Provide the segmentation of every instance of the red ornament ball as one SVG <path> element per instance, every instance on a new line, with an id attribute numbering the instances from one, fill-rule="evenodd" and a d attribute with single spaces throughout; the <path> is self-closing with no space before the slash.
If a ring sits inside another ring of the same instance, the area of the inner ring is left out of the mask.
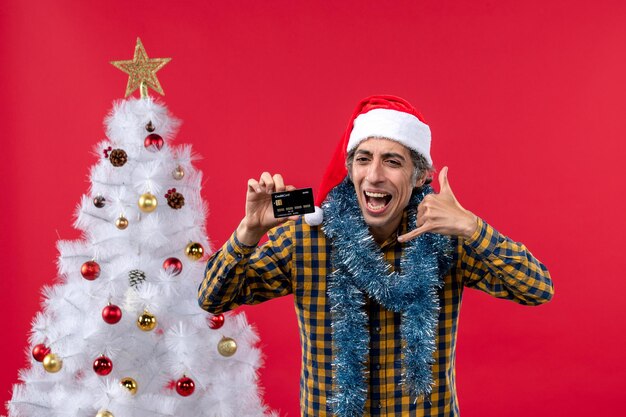
<path id="1" fill-rule="evenodd" d="M 193 380 L 185 376 L 184 376 L 176 382 L 176 390 L 178 394 L 184 397 L 190 396 L 194 392 L 195 388 L 195 384 Z"/>
<path id="2" fill-rule="evenodd" d="M 222 327 L 224 323 L 224 316 L 223 314 L 219 314 L 211 317 L 208 321 L 209 327 L 212 329 L 218 329 Z"/>
<path id="3" fill-rule="evenodd" d="M 96 373 L 101 376 L 105 376 L 111 373 L 113 366 L 112 360 L 103 355 L 95 360 L 93 364 L 93 368 Z"/>
<path id="4" fill-rule="evenodd" d="M 183 266 L 182 262 L 177 258 L 173 257 L 171 257 L 166 259 L 163 263 L 163 267 L 166 271 L 169 270 L 171 271 L 173 275 L 178 275 L 182 272 Z"/>
<path id="5" fill-rule="evenodd" d="M 81 267 L 81 273 L 84 278 L 91 281 L 97 279 L 100 275 L 101 270 L 99 264 L 94 261 L 86 261 Z"/>
<path id="6" fill-rule="evenodd" d="M 150 134 L 145 138 L 144 143 L 145 148 L 151 151 L 156 151 L 160 150 L 163 146 L 164 145 L 164 141 L 160 135 L 153 133 L 151 134 Z"/>
<path id="7" fill-rule="evenodd" d="M 32 351 L 32 355 L 35 360 L 39 362 L 42 362 L 45 356 L 51 352 L 51 349 L 44 344 L 38 344 L 33 347 Z"/>
<path id="8" fill-rule="evenodd" d="M 110 304 L 103 308 L 102 313 L 102 317 L 105 322 L 109 324 L 116 324 L 121 320 L 122 316 L 122 312 L 121 308 L 116 305 Z"/>

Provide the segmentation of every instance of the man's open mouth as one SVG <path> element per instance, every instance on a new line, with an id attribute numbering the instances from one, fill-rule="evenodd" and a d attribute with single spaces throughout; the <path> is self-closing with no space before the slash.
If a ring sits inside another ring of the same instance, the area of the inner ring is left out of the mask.
<path id="1" fill-rule="evenodd" d="M 368 209 L 373 212 L 382 212 L 390 202 L 392 198 L 390 194 L 378 192 L 374 192 L 364 191 L 365 198 Z"/>

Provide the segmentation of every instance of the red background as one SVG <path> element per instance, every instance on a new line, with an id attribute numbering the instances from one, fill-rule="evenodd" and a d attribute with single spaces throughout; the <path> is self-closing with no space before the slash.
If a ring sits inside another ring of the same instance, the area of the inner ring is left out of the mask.
<path id="1" fill-rule="evenodd" d="M 91 147 L 103 137 L 102 121 L 114 100 L 123 97 L 127 77 L 107 62 L 131 58 L 136 37 L 141 36 L 149 56 L 174 58 L 159 74 L 170 110 L 184 121 L 176 143 L 191 143 L 203 159 L 196 164 L 206 174 L 203 195 L 211 207 L 206 230 L 216 245 L 221 245 L 242 217 L 246 180 L 264 170 L 279 172 L 293 185 L 315 187 L 357 101 L 368 94 L 385 93 L 405 96 L 423 112 L 433 131 L 433 156 L 438 168 L 448 164 L 450 184 L 462 204 L 514 239 L 524 242 L 551 270 L 557 292 L 551 304 L 535 308 L 522 307 L 469 290 L 461 314 L 457 368 L 459 398 L 464 416 L 554 416 L 613 415 L 624 399 L 624 256 L 620 255 L 624 228 L 624 166 L 626 122 L 626 4 L 622 1 L 399 1 L 301 2 L 287 1 L 39 1 L 3 0 L 0 4 L 0 144 L 2 286 L 0 364 L 0 401 L 7 401 L 18 370 L 24 366 L 30 320 L 39 309 L 40 287 L 55 282 L 56 240 L 78 238 L 70 223 L 81 194 L 88 190 L 87 170 L 96 160 Z M 299 344 L 291 297 L 244 309 L 259 329 L 267 361 L 261 376 L 269 406 L 291 416 L 298 415 Z"/>

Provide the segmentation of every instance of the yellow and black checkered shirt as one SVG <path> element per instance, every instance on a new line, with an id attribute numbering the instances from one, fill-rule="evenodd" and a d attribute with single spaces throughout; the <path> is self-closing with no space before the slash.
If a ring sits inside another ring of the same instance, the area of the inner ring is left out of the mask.
<path id="1" fill-rule="evenodd" d="M 456 248 L 451 269 L 444 278 L 444 285 L 440 292 L 440 312 L 433 369 L 434 385 L 430 398 L 421 398 L 416 402 L 410 401 L 401 384 L 402 371 L 400 322 L 402 313 L 390 312 L 369 298 L 366 305 L 369 315 L 370 349 L 368 368 L 369 390 L 365 406 L 365 416 L 455 416 L 459 414 L 455 385 L 455 360 L 457 327 L 463 287 L 477 288 L 499 298 L 510 299 L 521 304 L 536 305 L 549 301 L 554 293 L 548 270 L 524 246 L 505 237 L 480 219 L 479 228 L 469 240 L 455 239 Z M 302 364 L 300 384 L 301 412 L 303 416 L 332 416 L 327 400 L 332 396 L 332 341 L 331 316 L 327 293 L 327 276 L 332 272 L 330 243 L 319 227 L 309 226 L 301 220 L 291 221 L 270 231 L 268 241 L 259 248 L 242 245 L 234 235 L 209 259 L 204 280 L 199 289 L 199 302 L 203 309 L 216 314 L 233 309 L 242 304 L 257 304 L 276 297 L 293 294 L 299 325 L 302 354 Z M 404 245 L 393 236 L 381 246 L 385 259 L 399 272 Z M 406 211 L 399 233 L 406 233 Z"/>

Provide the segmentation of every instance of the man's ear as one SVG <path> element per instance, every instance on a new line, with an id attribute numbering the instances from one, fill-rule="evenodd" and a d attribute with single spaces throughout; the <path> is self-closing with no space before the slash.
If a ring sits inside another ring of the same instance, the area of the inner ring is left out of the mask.
<path id="1" fill-rule="evenodd" d="M 415 184 L 415 188 L 420 188 L 424 185 L 430 183 L 429 178 L 427 173 L 422 173 L 417 179 Z"/>

